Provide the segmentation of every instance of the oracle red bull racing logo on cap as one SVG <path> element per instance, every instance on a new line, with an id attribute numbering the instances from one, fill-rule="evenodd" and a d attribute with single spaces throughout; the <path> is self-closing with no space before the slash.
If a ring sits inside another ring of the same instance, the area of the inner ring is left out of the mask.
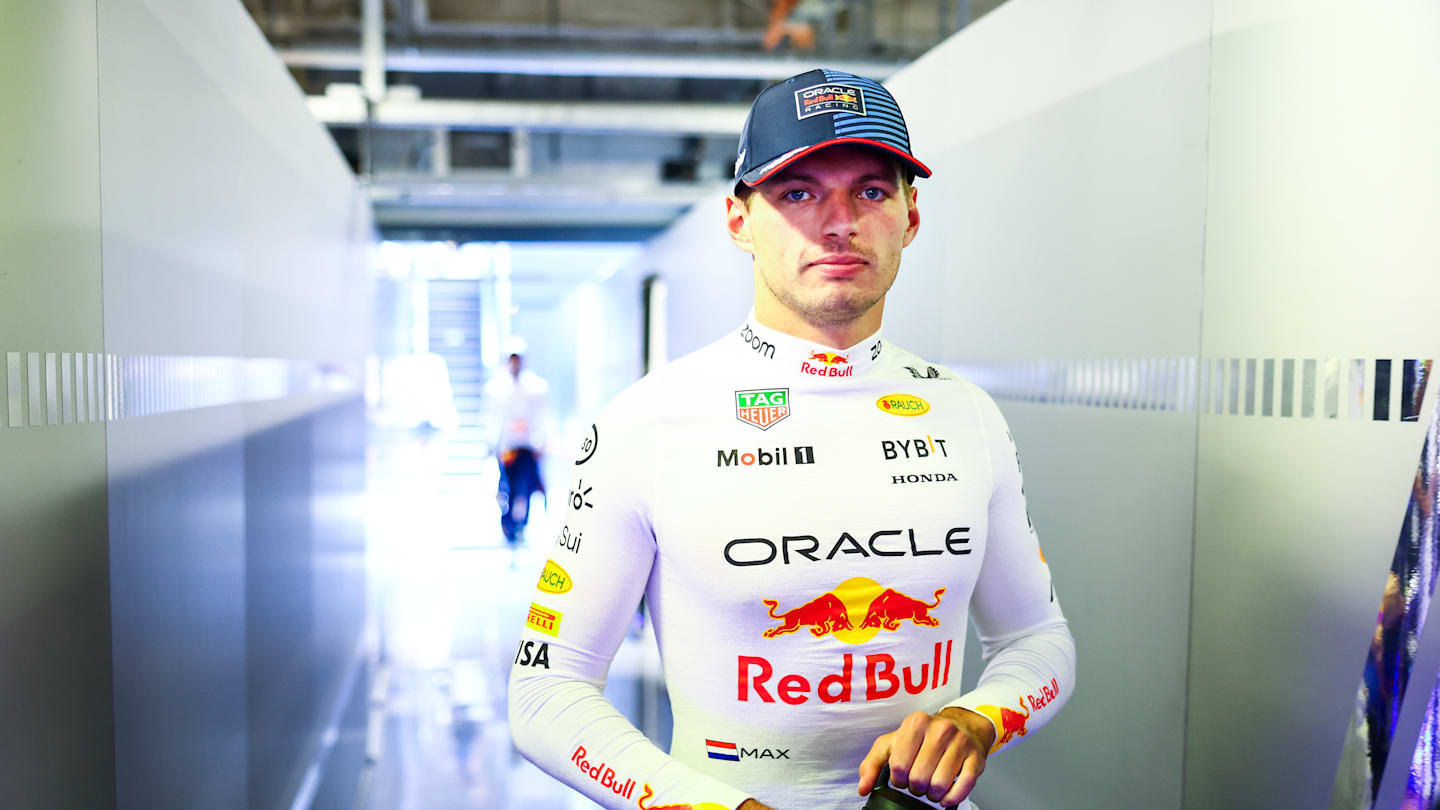
<path id="1" fill-rule="evenodd" d="M 836 378 L 853 376 L 854 368 L 850 363 L 848 356 L 831 352 L 814 352 L 802 362 L 800 370 L 804 373 L 818 376 Z"/>
<path id="2" fill-rule="evenodd" d="M 896 633 L 906 621 L 921 627 L 940 627 L 940 621 L 929 613 L 939 606 L 945 592 L 944 587 L 934 590 L 933 602 L 926 602 L 909 596 L 893 588 L 884 587 L 868 577 L 853 577 L 837 585 L 835 589 L 778 614 L 779 601 L 772 599 L 762 599 L 770 617 L 781 623 L 762 632 L 763 637 L 773 639 L 806 628 L 815 639 L 830 635 L 847 644 L 859 644 L 867 642 L 882 630 Z"/>
<path id="3" fill-rule="evenodd" d="M 763 430 L 767 430 L 790 415 L 789 388 L 784 388 L 735 391 L 735 401 L 736 415 L 739 420 Z"/>
<path id="4" fill-rule="evenodd" d="M 825 83 L 808 87 L 795 91 L 797 119 L 801 120 L 816 115 L 845 112 L 866 115 L 864 92 L 862 88 L 857 86 L 837 83 Z"/>

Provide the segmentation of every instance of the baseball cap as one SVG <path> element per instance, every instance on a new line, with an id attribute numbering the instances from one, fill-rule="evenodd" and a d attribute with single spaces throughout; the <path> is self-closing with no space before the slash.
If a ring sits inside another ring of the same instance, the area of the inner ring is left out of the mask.
<path id="1" fill-rule="evenodd" d="M 908 131 L 898 104 L 885 88 L 873 80 L 837 70 L 820 68 L 793 76 L 767 88 L 753 102 L 742 130 L 735 168 L 735 178 L 749 186 L 758 185 L 789 164 L 817 150 L 837 144 L 853 144 L 877 148 L 889 153 L 919 177 L 930 177 L 931 171 L 911 154 Z"/>

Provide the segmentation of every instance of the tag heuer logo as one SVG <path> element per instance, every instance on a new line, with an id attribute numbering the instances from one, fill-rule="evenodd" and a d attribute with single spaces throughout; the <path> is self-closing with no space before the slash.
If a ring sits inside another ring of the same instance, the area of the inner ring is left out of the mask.
<path id="1" fill-rule="evenodd" d="M 790 415 L 789 398 L 789 388 L 759 390 L 735 391 L 736 415 L 739 420 L 764 430 L 769 428 Z"/>

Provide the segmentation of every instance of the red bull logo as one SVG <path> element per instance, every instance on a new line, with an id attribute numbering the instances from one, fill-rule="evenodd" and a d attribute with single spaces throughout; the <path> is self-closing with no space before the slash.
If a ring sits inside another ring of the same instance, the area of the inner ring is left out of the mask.
<path id="1" fill-rule="evenodd" d="M 917 625 L 929 627 L 939 627 L 940 621 L 928 615 L 930 610 L 939 606 L 945 588 L 941 587 L 934 592 L 934 603 L 927 603 L 908 596 L 889 587 L 871 602 L 861 628 L 876 627 L 893 632 L 898 630 L 902 621 L 910 621 Z"/>
<path id="2" fill-rule="evenodd" d="M 825 377 L 835 378 L 853 376 L 854 368 L 849 363 L 848 356 L 829 352 L 816 352 L 802 362 L 800 370 L 804 373 Z"/>
<path id="3" fill-rule="evenodd" d="M 900 694 L 902 687 L 907 694 L 915 695 L 947 687 L 953 651 L 953 640 L 934 642 L 930 661 L 907 660 L 902 663 L 888 653 L 865 654 L 861 663 L 855 654 L 846 653 L 842 657 L 840 671 L 821 675 L 793 673 L 777 675 L 774 664 L 764 656 L 737 656 L 737 700 L 748 703 L 752 697 L 763 703 L 781 702 L 790 705 L 801 705 L 816 697 L 824 703 L 847 703 L 856 700 L 872 701 L 888 699 Z M 863 697 L 856 697 L 860 675 L 857 671 L 857 663 L 863 666 Z"/>
<path id="4" fill-rule="evenodd" d="M 782 620 L 782 625 L 763 631 L 764 638 L 773 638 L 786 634 L 796 632 L 801 626 L 808 627 L 812 635 L 818 638 L 838 630 L 850 630 L 854 628 L 849 621 L 845 604 L 832 593 L 828 593 L 782 614 L 774 613 L 779 604 L 776 600 L 768 599 L 762 600 L 768 609 L 769 617 Z"/>
<path id="5" fill-rule="evenodd" d="M 1019 696 L 1020 712 L 1002 706 L 980 705 L 975 708 L 990 719 L 998 731 L 997 737 L 989 753 L 993 753 L 1012 741 L 1026 735 L 1028 721 L 1032 715 L 1032 710 L 1026 706 L 1025 696 Z M 1058 691 L 1058 682 L 1054 686 Z"/>
<path id="6" fill-rule="evenodd" d="M 651 785 L 644 783 L 642 794 L 637 801 L 637 806 L 642 810 L 730 810 L 723 805 L 711 802 L 703 802 L 692 804 L 647 805 L 646 803 L 656 796 Z"/>
<path id="7" fill-rule="evenodd" d="M 633 779 L 623 779 L 617 776 L 614 770 L 604 763 L 594 764 L 587 760 L 588 752 L 584 746 L 577 746 L 570 760 L 588 777 L 616 795 L 627 800 L 633 795 L 635 784 Z"/>
<path id="8" fill-rule="evenodd" d="M 764 638 L 774 638 L 808 628 L 814 638 L 830 635 L 845 643 L 858 644 L 867 642 L 881 630 L 896 632 L 906 620 L 921 627 L 940 627 L 940 621 L 929 613 L 940 605 L 945 588 L 935 589 L 932 603 L 917 599 L 865 577 L 854 577 L 841 583 L 833 590 L 784 612 L 777 612 L 779 601 L 771 599 L 762 600 L 770 618 L 779 620 L 781 624 L 763 631 Z"/>

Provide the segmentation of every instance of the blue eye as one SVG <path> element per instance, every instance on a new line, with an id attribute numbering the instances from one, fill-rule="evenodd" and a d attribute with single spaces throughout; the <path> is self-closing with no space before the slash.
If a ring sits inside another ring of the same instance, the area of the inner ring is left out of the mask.
<path id="1" fill-rule="evenodd" d="M 794 189 L 789 191 L 788 191 L 783 195 L 785 199 L 796 202 L 800 201 L 801 197 L 796 197 L 791 195 L 803 195 L 808 193 L 806 191 L 799 189 Z"/>
<path id="2" fill-rule="evenodd" d="M 863 190 L 862 194 L 867 195 L 865 199 L 876 201 L 884 199 L 885 193 L 883 190 L 877 187 L 869 187 Z M 874 192 L 874 196 L 870 196 L 870 192 Z"/>

